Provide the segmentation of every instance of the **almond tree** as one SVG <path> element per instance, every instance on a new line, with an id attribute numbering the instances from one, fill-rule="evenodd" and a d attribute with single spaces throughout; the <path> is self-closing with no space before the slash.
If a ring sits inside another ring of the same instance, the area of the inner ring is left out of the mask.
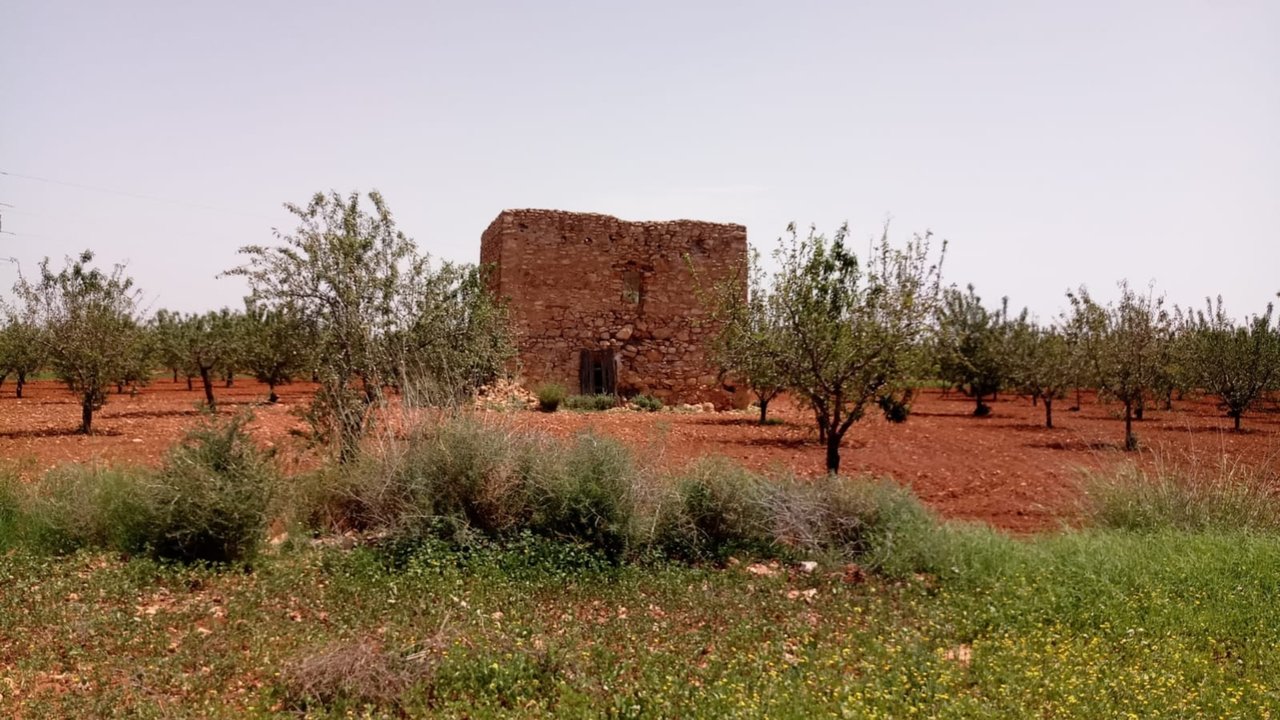
<path id="1" fill-rule="evenodd" d="M 315 373 L 320 384 L 310 413 L 318 438 L 335 440 L 340 462 L 352 461 L 359 454 L 361 438 L 371 429 L 376 409 L 386 403 L 385 388 L 392 386 L 436 387 L 453 381 L 471 383 L 494 369 L 489 353 L 510 346 L 496 334 L 505 325 L 474 270 L 448 266 L 437 271 L 398 227 L 380 193 L 368 193 L 371 211 L 362 207 L 359 193 L 346 195 L 317 193 L 306 206 L 285 204 L 300 222 L 292 233 L 275 232 L 280 246 L 251 245 L 240 249 L 249 261 L 225 274 L 246 277 L 252 290 L 251 301 L 265 309 L 296 311 L 314 340 Z M 411 353 L 401 353 L 399 349 L 429 350 L 424 361 L 410 368 Z M 429 377 L 407 377 L 411 373 L 434 373 Z"/>
<path id="2" fill-rule="evenodd" d="M 246 302 L 242 366 L 260 382 L 267 384 L 269 393 L 268 402 L 276 403 L 279 399 L 275 389 L 280 385 L 290 383 L 297 376 L 307 371 L 309 359 L 308 349 L 310 342 L 308 328 L 298 313 L 287 307 L 277 308 L 265 308 Z"/>
<path id="3" fill-rule="evenodd" d="M 786 379 L 780 358 L 780 326 L 760 262 L 758 253 L 753 248 L 744 276 L 740 273 L 712 290 L 708 299 L 713 321 L 721 327 L 710 347 L 710 355 L 722 369 L 747 385 L 755 396 L 760 411 L 759 424 L 766 424 L 769 404 L 786 388 Z"/>
<path id="4" fill-rule="evenodd" d="M 93 253 L 87 250 L 76 258 L 67 258 L 63 269 L 54 273 L 47 258 L 39 265 L 39 279 L 33 282 L 21 276 L 14 289 L 31 316 L 45 331 L 39 338 L 48 358 L 48 365 L 79 399 L 81 407 L 80 433 L 91 433 L 94 412 L 106 404 L 109 387 L 128 372 L 135 343 L 141 332 L 138 314 L 139 292 L 120 264 L 107 273 L 92 266 Z"/>
<path id="5" fill-rule="evenodd" d="M 938 306 L 941 262 L 930 261 L 930 234 L 917 235 L 898 249 L 889 242 L 887 227 L 862 261 L 846 245 L 848 227 L 844 225 L 829 239 L 812 228 L 806 238 L 800 240 L 793 225 L 788 228 L 791 236 L 774 254 L 780 267 L 770 299 L 771 311 L 779 320 L 780 363 L 789 385 L 814 408 L 820 431 L 825 435 L 827 472 L 839 472 L 841 443 L 848 430 L 882 395 L 902 389 L 916 374 L 920 355 L 916 350 L 925 337 Z"/>
<path id="6" fill-rule="evenodd" d="M 1101 392 L 1124 404 L 1125 450 L 1137 450 L 1138 444 L 1132 426 L 1136 408 L 1142 407 L 1160 382 L 1165 371 L 1165 352 L 1173 331 L 1170 315 L 1164 307 L 1163 297 L 1156 296 L 1152 288 L 1145 294 L 1136 293 L 1126 282 L 1120 283 L 1121 297 L 1117 304 L 1101 305 L 1094 301 L 1085 287 L 1067 295 L 1071 305 L 1071 324 L 1076 330 L 1082 359 L 1086 364 L 1088 374 Z"/>
<path id="7" fill-rule="evenodd" d="M 219 311 L 188 315 L 181 321 L 178 341 L 187 367 L 201 378 L 206 402 L 210 409 L 216 409 L 216 401 L 213 390 L 213 382 L 217 371 L 226 361 L 228 356 L 237 350 L 237 326 L 235 314 L 225 308 Z"/>
<path id="8" fill-rule="evenodd" d="M 1011 324 L 1008 347 L 1009 381 L 1013 388 L 1043 403 L 1045 414 L 1045 428 L 1053 428 L 1053 404 L 1055 400 L 1065 398 L 1079 372 L 1073 367 L 1074 353 L 1067 336 L 1055 327 L 1042 327 L 1027 319 L 1026 310 Z"/>
<path id="9" fill-rule="evenodd" d="M 1252 316 L 1239 326 L 1224 311 L 1220 295 L 1216 304 L 1206 300 L 1206 309 L 1191 315 L 1185 338 L 1190 377 L 1193 384 L 1218 398 L 1220 406 L 1233 421 L 1235 430 L 1241 430 L 1243 415 L 1262 401 L 1266 392 L 1280 384 L 1280 329 L 1272 326 L 1273 307 L 1270 303 L 1261 315 Z"/>
<path id="10" fill-rule="evenodd" d="M 25 317 L 16 313 L 10 313 L 0 331 L 0 385 L 10 372 L 16 376 L 16 397 L 22 399 L 28 377 L 38 371 L 44 364 L 46 355 L 44 331 L 31 317 Z"/>
<path id="11" fill-rule="evenodd" d="M 1009 372 L 1007 358 L 1008 325 L 1007 320 L 1007 299 L 1003 301 L 1000 309 L 990 310 L 986 309 L 970 283 L 964 293 L 953 287 L 944 291 L 938 322 L 937 337 L 938 365 L 941 378 L 947 381 L 975 400 L 974 415 L 980 417 L 990 414 L 991 410 L 984 400 L 998 393 L 1006 381 Z"/>

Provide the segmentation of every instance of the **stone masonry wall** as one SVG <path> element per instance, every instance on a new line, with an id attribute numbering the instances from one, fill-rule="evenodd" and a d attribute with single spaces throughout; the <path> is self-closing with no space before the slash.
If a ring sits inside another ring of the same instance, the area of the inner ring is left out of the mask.
<path id="1" fill-rule="evenodd" d="M 543 210 L 504 210 L 482 235 L 480 263 L 491 266 L 490 286 L 497 295 L 509 301 L 524 382 L 531 387 L 543 381 L 556 381 L 578 392 L 581 350 L 615 352 L 617 392 L 625 396 L 647 392 L 669 403 L 713 402 L 721 408 L 729 404 L 732 395 L 717 380 L 717 368 L 707 359 L 706 345 L 717 330 L 697 295 L 695 278 L 709 286 L 745 267 L 747 255 L 746 231 L 744 226 L 680 220 L 667 222 L 629 222 L 605 215 Z"/>

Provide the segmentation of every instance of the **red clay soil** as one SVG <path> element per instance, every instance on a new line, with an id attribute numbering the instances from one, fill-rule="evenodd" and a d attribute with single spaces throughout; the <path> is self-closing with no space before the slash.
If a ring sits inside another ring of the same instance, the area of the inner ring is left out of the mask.
<path id="1" fill-rule="evenodd" d="M 842 454 L 843 472 L 889 476 L 909 487 L 945 517 L 985 521 L 998 528 L 1020 533 L 1050 530 L 1075 521 L 1079 513 L 1081 469 L 1100 469 L 1123 462 L 1216 463 L 1225 458 L 1280 468 L 1280 412 L 1263 412 L 1246 417 L 1244 433 L 1236 433 L 1210 400 L 1176 401 L 1174 411 L 1150 411 L 1135 427 L 1146 450 L 1136 454 L 1122 452 L 1123 426 L 1117 407 L 1086 396 L 1080 412 L 1069 412 L 1067 400 L 1055 404 L 1055 429 L 1043 428 L 1043 409 L 1022 398 L 1000 398 L 991 417 L 973 418 L 971 399 L 928 390 L 915 401 L 909 422 L 893 425 L 876 416 L 853 426 Z M 0 389 L 0 459 L 29 475 L 67 461 L 158 464 L 166 449 L 197 421 L 202 392 L 164 379 L 140 390 L 137 395 L 113 395 L 95 419 L 95 434 L 86 437 L 75 433 L 80 411 L 72 397 L 53 382 L 32 382 L 23 400 L 14 399 L 11 383 Z M 760 427 L 749 412 L 699 413 L 668 412 L 544 413 L 525 411 L 484 414 L 489 420 L 564 435 L 590 430 L 617 437 L 636 449 L 641 460 L 675 468 L 703 455 L 723 455 L 755 470 L 788 469 L 808 476 L 822 472 L 824 450 L 817 442 L 811 416 L 782 401 L 770 414 L 782 423 Z M 264 386 L 239 378 L 233 388 L 215 388 L 221 414 L 253 408 L 253 432 L 262 442 L 279 448 L 289 470 L 314 461 L 290 430 L 304 427 L 295 413 L 307 403 L 314 387 L 304 384 L 281 387 L 281 403 L 266 405 Z"/>

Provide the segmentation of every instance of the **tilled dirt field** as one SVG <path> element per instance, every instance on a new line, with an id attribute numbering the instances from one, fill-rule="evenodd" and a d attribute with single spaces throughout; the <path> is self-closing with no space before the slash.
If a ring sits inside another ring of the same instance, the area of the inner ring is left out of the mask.
<path id="1" fill-rule="evenodd" d="M 1246 417 L 1244 433 L 1234 433 L 1209 399 L 1176 401 L 1174 411 L 1150 411 L 1136 429 L 1146 450 L 1135 455 L 1119 451 L 1124 431 L 1118 407 L 1086 396 L 1080 412 L 1069 412 L 1070 400 L 1055 404 L 1055 429 L 1044 429 L 1042 409 L 1021 398 L 1000 398 L 991 417 L 973 418 L 971 399 L 928 390 L 915 402 L 909 422 L 895 426 L 875 416 L 855 425 L 846 438 L 842 470 L 890 476 L 909 487 L 946 517 L 981 520 L 1017 533 L 1054 529 L 1078 517 L 1081 471 L 1135 460 L 1146 463 L 1218 463 L 1224 459 L 1280 468 L 1280 412 L 1263 412 Z M 166 450 L 198 419 L 202 391 L 162 379 L 134 394 L 113 395 L 96 418 L 93 436 L 75 434 L 80 412 L 74 399 L 53 381 L 31 382 L 22 401 L 15 398 L 11 382 L 0 388 L 0 460 L 28 475 L 65 462 L 158 463 Z M 770 413 L 782 423 L 759 427 L 752 413 L 617 412 L 593 413 L 483 412 L 488 421 L 568 435 L 590 429 L 622 439 L 637 450 L 640 460 L 675 468 L 703 455 L 723 455 L 754 469 L 790 469 L 803 474 L 821 473 L 824 454 L 808 413 L 781 402 Z M 253 408 L 253 431 L 262 442 L 278 447 L 287 471 L 316 462 L 291 430 L 304 427 L 295 413 L 308 401 L 313 388 L 305 383 L 283 387 L 279 404 L 267 406 L 265 386 L 240 378 L 233 387 L 215 389 L 222 414 Z"/>

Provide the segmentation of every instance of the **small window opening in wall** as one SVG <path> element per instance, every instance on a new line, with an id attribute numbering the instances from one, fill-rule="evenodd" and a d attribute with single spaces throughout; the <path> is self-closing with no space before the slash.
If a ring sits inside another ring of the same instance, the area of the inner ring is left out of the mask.
<path id="1" fill-rule="evenodd" d="M 642 299 L 642 274 L 639 269 L 629 268 L 623 271 L 623 289 L 622 298 L 623 302 L 631 304 L 639 304 Z"/>

